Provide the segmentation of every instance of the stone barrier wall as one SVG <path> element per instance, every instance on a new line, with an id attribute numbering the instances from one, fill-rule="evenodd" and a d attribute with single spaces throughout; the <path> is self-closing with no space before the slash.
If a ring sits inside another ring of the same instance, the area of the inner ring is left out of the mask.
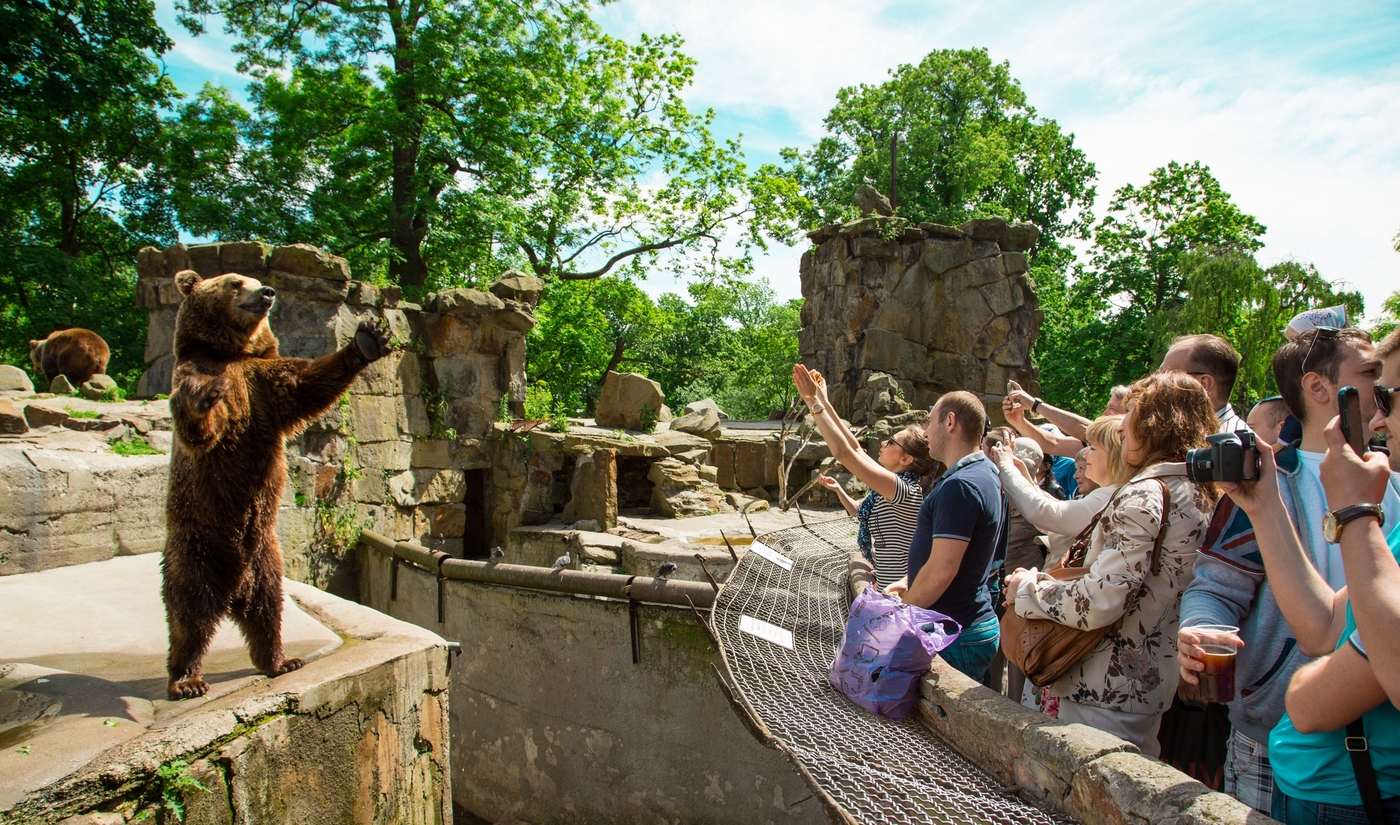
<path id="1" fill-rule="evenodd" d="M 1140 755 L 1132 744 L 1088 726 L 1062 722 L 1024 707 L 980 685 L 936 657 L 930 673 L 922 681 L 917 716 L 922 723 L 1000 781 L 1085 825 L 1127 825 L 1131 823 L 1174 823 L 1178 825 L 1269 825 L 1275 821 L 1222 793 L 1218 793 L 1160 761 Z"/>
<path id="2" fill-rule="evenodd" d="M 91 825 L 141 821 L 212 825 L 243 823 L 339 825 L 343 823 L 437 825 L 452 823 L 447 693 L 448 651 L 437 635 L 291 581 L 286 591 L 308 613 L 344 638 L 356 641 L 310 661 L 300 670 L 223 695 L 177 705 L 161 700 L 157 722 L 142 732 L 4 807 L 0 821 L 16 825 L 58 822 Z M 119 700 L 114 707 L 91 701 L 62 712 L 87 714 L 96 730 L 103 715 L 107 722 L 135 726 L 127 717 L 143 700 Z M 0 667 L 0 690 L 33 688 L 8 676 Z"/>
<path id="3" fill-rule="evenodd" d="M 488 291 L 453 289 L 427 295 L 422 305 L 401 300 L 399 291 L 352 279 L 346 260 L 307 245 L 270 246 L 256 241 L 141 249 L 138 260 L 138 303 L 150 311 L 145 370 L 138 390 L 145 395 L 169 392 L 175 315 L 182 297 L 172 284 L 175 273 L 189 268 L 208 278 L 229 272 L 255 277 L 278 290 L 269 321 L 283 356 L 316 358 L 348 344 L 360 320 L 382 321 L 391 332 L 395 352 L 367 368 L 337 405 L 287 443 L 289 482 L 278 519 L 287 575 L 349 597 L 356 593 L 353 564 L 345 554 L 359 529 L 372 529 L 397 540 L 418 539 L 459 556 L 482 548 L 464 546 L 464 537 L 480 542 L 488 534 L 491 425 L 504 411 L 524 411 L 524 336 L 533 325 L 541 284 L 537 279 L 509 272 Z"/>
<path id="4" fill-rule="evenodd" d="M 462 654 L 454 659 L 450 679 L 452 786 L 455 804 L 488 821 L 501 823 L 664 822 L 747 824 L 825 822 L 821 808 L 784 756 L 759 744 L 730 709 L 709 669 L 719 657 L 688 609 L 636 603 L 639 661 L 633 662 L 629 602 L 437 578 L 435 574 L 363 544 L 366 555 L 361 575 L 362 603 L 461 642 Z"/>
<path id="5" fill-rule="evenodd" d="M 956 228 L 927 223 L 894 233 L 887 219 L 875 217 L 821 229 L 808 235 L 816 246 L 802 257 L 800 266 L 803 306 L 800 351 L 805 364 L 820 369 L 831 384 L 831 398 L 841 416 L 858 425 L 868 424 L 879 409 L 894 409 L 893 399 L 866 398 L 871 394 L 901 395 L 916 408 L 927 408 L 944 392 L 963 388 L 980 395 L 996 417 L 1007 380 L 1016 380 L 1033 393 L 1038 389 L 1038 377 L 1029 354 L 1043 319 L 1029 274 L 1026 253 L 1039 237 L 1037 228 L 1029 224 L 1008 225 L 1003 219 L 972 220 Z M 873 373 L 885 373 L 897 380 L 897 387 L 885 388 L 869 381 Z"/>

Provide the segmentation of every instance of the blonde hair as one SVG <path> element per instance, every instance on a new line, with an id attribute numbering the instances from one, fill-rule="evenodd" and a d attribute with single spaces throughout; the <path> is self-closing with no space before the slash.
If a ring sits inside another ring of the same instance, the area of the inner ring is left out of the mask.
<path id="1" fill-rule="evenodd" d="M 1090 445 L 1104 453 L 1109 485 L 1120 485 L 1127 482 L 1134 473 L 1132 468 L 1127 465 L 1122 456 L 1122 441 L 1119 429 L 1123 416 L 1117 415 L 1099 417 L 1088 425 L 1086 435 Z"/>

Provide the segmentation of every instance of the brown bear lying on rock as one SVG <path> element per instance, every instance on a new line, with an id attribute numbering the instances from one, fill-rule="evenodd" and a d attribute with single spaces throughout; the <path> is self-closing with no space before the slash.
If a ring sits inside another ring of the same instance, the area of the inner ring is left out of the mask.
<path id="1" fill-rule="evenodd" d="M 110 355 L 108 344 L 96 333 L 86 329 L 73 328 L 52 332 L 45 340 L 29 340 L 30 356 L 36 370 L 42 373 L 50 383 L 59 375 L 64 375 L 75 388 L 92 378 L 94 374 L 105 374 Z"/>
<path id="2" fill-rule="evenodd" d="M 281 640 L 283 562 L 274 526 L 287 475 L 283 442 L 332 405 L 366 366 L 389 353 L 387 333 L 377 326 L 362 321 L 352 342 L 338 352 L 313 360 L 281 357 L 267 320 L 276 293 L 255 279 L 232 274 L 206 279 L 184 270 L 174 280 L 184 299 L 177 313 L 174 346 L 176 359 L 169 402 L 175 430 L 167 506 L 168 538 L 163 560 L 163 593 L 170 635 L 168 695 L 173 699 L 202 696 L 209 687 L 200 677 L 202 660 L 219 622 L 230 613 L 244 634 L 254 666 L 273 677 L 302 666 L 301 660 L 285 658 Z"/>

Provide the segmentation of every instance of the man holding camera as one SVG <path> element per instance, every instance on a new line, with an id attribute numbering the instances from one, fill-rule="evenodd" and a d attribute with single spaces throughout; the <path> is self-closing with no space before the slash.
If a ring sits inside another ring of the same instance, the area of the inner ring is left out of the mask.
<path id="1" fill-rule="evenodd" d="M 1359 387 L 1363 420 L 1370 420 L 1377 408 L 1371 388 L 1380 377 L 1381 365 L 1367 333 L 1356 329 L 1319 328 L 1306 332 L 1279 349 L 1273 360 L 1274 377 L 1288 409 L 1302 422 L 1302 439 L 1286 446 L 1271 461 L 1273 445 L 1263 442 L 1244 460 L 1246 478 L 1259 461 L 1259 482 L 1239 484 L 1244 478 L 1218 478 L 1228 493 L 1218 505 L 1198 558 L 1193 581 L 1183 596 L 1178 644 L 1183 684 L 1195 685 L 1203 668 L 1205 625 L 1239 627 L 1238 635 L 1226 633 L 1223 640 L 1239 649 L 1234 666 L 1238 697 L 1227 704 L 1233 729 L 1227 751 L 1224 789 L 1242 802 L 1266 814 L 1271 812 L 1274 779 L 1268 756 L 1268 735 L 1284 713 L 1286 693 L 1291 675 L 1311 657 L 1329 652 L 1329 629 L 1308 618 L 1300 628 L 1289 612 L 1298 610 L 1305 569 L 1336 592 L 1346 586 L 1339 546 L 1324 536 L 1323 521 L 1329 510 L 1318 470 L 1327 448 L 1326 426 L 1338 413 L 1338 391 L 1345 386 Z M 1382 503 L 1389 524 L 1400 522 L 1400 478 L 1393 478 Z"/>

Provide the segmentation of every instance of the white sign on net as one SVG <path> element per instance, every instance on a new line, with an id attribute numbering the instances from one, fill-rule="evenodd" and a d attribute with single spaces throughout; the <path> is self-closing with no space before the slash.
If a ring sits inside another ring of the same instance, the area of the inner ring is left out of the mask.
<path id="1" fill-rule="evenodd" d="M 795 564 L 792 559 L 774 550 L 759 542 L 754 541 L 750 548 L 752 552 L 786 570 L 791 570 Z"/>
<path id="2" fill-rule="evenodd" d="M 741 620 L 739 626 L 740 631 L 752 635 L 788 649 L 794 649 L 793 635 L 792 631 L 747 615 L 741 614 Z"/>

